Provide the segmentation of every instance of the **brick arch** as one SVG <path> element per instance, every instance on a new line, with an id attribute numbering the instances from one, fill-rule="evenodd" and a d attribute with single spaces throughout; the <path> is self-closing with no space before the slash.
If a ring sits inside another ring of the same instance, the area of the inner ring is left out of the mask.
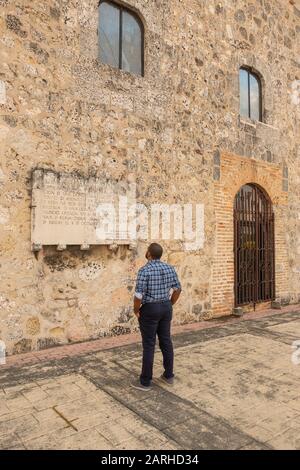
<path id="1" fill-rule="evenodd" d="M 273 203 L 268 191 L 260 184 L 256 182 L 252 181 L 247 181 L 246 183 L 242 184 L 236 193 L 234 197 L 233 205 L 235 200 L 240 190 L 246 185 L 250 186 L 254 186 L 258 188 L 262 193 L 265 197 L 271 204 L 273 207 Z"/>
<path id="2" fill-rule="evenodd" d="M 274 192 L 271 185 L 270 185 L 268 181 L 255 179 L 255 180 L 244 179 L 235 192 L 232 192 L 232 204 L 234 204 L 234 200 L 236 195 L 241 187 L 245 185 L 254 185 L 259 187 L 266 195 L 270 200 L 272 204 L 272 205 L 276 205 L 278 202 L 278 195 L 274 194 Z"/>
<path id="3" fill-rule="evenodd" d="M 216 236 L 212 274 L 212 308 L 214 316 L 230 314 L 234 306 L 234 250 L 233 215 L 234 201 L 236 194 L 243 185 L 252 183 L 261 187 L 268 195 L 275 211 L 276 224 L 275 239 L 278 256 L 282 266 L 288 263 L 284 237 L 284 219 L 281 215 L 282 209 L 287 203 L 287 195 L 282 190 L 282 169 L 279 165 L 223 152 L 221 156 L 220 167 L 220 179 L 214 183 L 214 211 L 216 226 Z M 284 292 L 286 288 L 286 280 L 283 273 L 276 273 L 278 292 Z"/>
<path id="4" fill-rule="evenodd" d="M 230 171 L 223 171 L 222 180 L 223 192 L 229 194 L 233 202 L 236 194 L 240 188 L 242 186 L 246 184 L 256 184 L 266 191 L 274 205 L 279 204 L 282 182 L 282 174 L 281 167 L 271 164 L 242 157 L 230 155 L 230 160 L 232 163 Z M 228 154 L 223 153 L 224 158 L 228 158 Z"/>

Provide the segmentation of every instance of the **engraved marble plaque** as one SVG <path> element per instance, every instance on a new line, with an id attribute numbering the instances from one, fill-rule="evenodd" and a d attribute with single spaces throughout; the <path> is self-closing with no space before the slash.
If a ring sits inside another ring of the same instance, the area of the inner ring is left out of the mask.
<path id="1" fill-rule="evenodd" d="M 135 185 L 123 181 L 119 182 L 92 177 L 86 178 L 78 174 L 58 173 L 51 170 L 37 169 L 32 171 L 32 213 L 31 224 L 32 246 L 55 245 L 63 247 L 69 245 L 80 245 L 84 246 L 116 243 L 121 244 L 132 244 L 132 240 L 129 240 L 127 219 L 128 207 L 135 203 Z"/>

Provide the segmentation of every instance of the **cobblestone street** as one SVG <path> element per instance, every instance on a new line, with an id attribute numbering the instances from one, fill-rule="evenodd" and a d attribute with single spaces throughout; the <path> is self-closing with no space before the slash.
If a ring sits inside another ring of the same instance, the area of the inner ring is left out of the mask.
<path id="1" fill-rule="evenodd" d="M 247 319 L 232 322 L 220 321 L 216 326 L 180 332 L 174 336 L 176 367 L 176 381 L 173 387 L 161 384 L 155 379 L 152 392 L 144 393 L 131 389 L 129 383 L 140 371 L 141 344 L 134 343 L 99 351 L 89 350 L 79 354 L 66 354 L 62 357 L 50 357 L 52 353 L 61 349 L 45 351 L 43 360 L 22 362 L 22 357 L 17 361 L 1 367 L 0 386 L 0 448 L 5 449 L 228 449 L 300 449 L 300 401 L 299 390 L 300 366 L 291 361 L 293 341 L 300 339 L 300 310 L 298 305 L 277 313 L 273 312 L 268 315 L 248 315 Z M 161 355 L 157 349 L 154 377 L 161 375 Z"/>

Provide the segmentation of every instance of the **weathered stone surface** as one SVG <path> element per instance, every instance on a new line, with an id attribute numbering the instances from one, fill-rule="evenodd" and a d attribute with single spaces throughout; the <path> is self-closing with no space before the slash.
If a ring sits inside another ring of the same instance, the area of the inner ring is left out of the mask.
<path id="1" fill-rule="evenodd" d="M 39 318 L 33 317 L 31 318 L 29 318 L 26 323 L 26 330 L 27 334 L 34 336 L 38 334 L 40 331 L 40 322 Z"/>
<path id="2" fill-rule="evenodd" d="M 24 353 L 30 351 L 32 346 L 32 341 L 31 339 L 27 339 L 23 338 L 15 344 L 13 350 L 13 354 L 15 354 Z"/>
<path id="3" fill-rule="evenodd" d="M 46 349 L 60 344 L 60 341 L 54 338 L 54 337 L 51 337 L 47 338 L 39 338 L 37 341 L 37 345 L 38 349 Z"/>
<path id="4" fill-rule="evenodd" d="M 198 304 L 199 305 L 194 305 L 192 309 L 192 312 L 197 315 L 201 314 L 202 310 L 202 305 Z"/>
<path id="5" fill-rule="evenodd" d="M 68 340 L 71 341 L 82 341 L 88 339 L 89 335 L 86 326 L 83 321 L 79 318 L 74 318 L 69 324 L 66 328 L 66 335 Z"/>
<path id="6" fill-rule="evenodd" d="M 22 29 L 22 23 L 18 17 L 9 14 L 6 18 L 6 25 L 8 29 L 12 31 L 16 34 L 23 38 L 27 36 L 27 32 Z"/>

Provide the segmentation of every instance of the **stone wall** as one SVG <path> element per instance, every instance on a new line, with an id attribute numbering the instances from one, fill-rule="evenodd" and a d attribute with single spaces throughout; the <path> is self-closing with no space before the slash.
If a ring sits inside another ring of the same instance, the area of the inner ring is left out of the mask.
<path id="1" fill-rule="evenodd" d="M 283 213 L 285 229 L 282 240 L 286 254 L 285 275 L 287 281 L 279 295 L 288 302 L 298 302 L 300 297 L 300 222 L 299 107 L 300 53 L 299 48 L 300 6 L 295 0 L 214 0 L 128 0 L 127 4 L 139 12 L 145 27 L 145 77 L 138 77 L 102 64 L 97 60 L 97 0 L 55 0 L 48 2 L 17 0 L 0 0 L 0 136 L 1 142 L 0 189 L 0 338 L 6 341 L 9 354 L 67 342 L 132 331 L 137 327 L 131 307 L 136 271 L 144 262 L 145 242 L 139 243 L 136 251 L 131 251 L 125 246 L 113 251 L 102 245 L 83 252 L 75 246 L 59 253 L 55 247 L 45 247 L 38 253 L 31 252 L 31 171 L 37 167 L 62 172 L 80 171 L 82 175 L 119 180 L 134 174 L 138 189 L 138 200 L 144 203 L 203 203 L 205 207 L 205 245 L 203 250 L 184 252 L 179 242 L 163 242 L 166 260 L 175 265 L 183 283 L 183 294 L 176 308 L 175 321 L 183 323 L 231 312 L 230 295 L 220 310 L 214 310 L 212 300 L 217 288 L 213 271 L 217 258 L 215 191 L 222 178 L 221 154 L 225 152 L 282 169 L 282 183 L 287 196 L 287 203 Z M 239 118 L 239 67 L 248 65 L 261 76 L 263 87 L 263 124 Z M 276 269 L 283 269 L 280 261 Z"/>

